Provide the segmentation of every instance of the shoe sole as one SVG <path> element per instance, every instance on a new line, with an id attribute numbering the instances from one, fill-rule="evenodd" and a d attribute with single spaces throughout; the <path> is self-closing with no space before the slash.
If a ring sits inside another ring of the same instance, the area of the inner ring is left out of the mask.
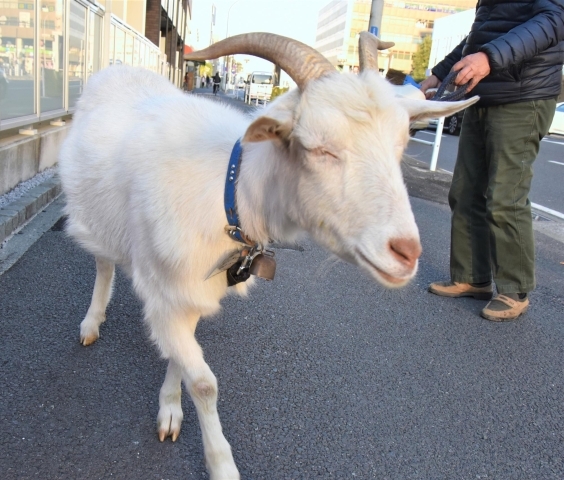
<path id="1" fill-rule="evenodd" d="M 510 317 L 500 317 L 492 315 L 482 312 L 480 312 L 480 315 L 484 318 L 490 321 L 497 322 L 509 322 L 514 321 L 520 317 L 518 316 L 520 316 L 527 312 L 529 306 L 527 306 L 520 312 L 516 316 Z"/>
<path id="2" fill-rule="evenodd" d="M 449 293 L 441 291 L 437 291 L 430 288 L 429 287 L 428 291 L 439 296 L 447 297 L 451 298 L 468 297 L 472 297 L 478 300 L 491 300 L 493 296 L 493 292 L 475 292 L 453 293 Z"/>

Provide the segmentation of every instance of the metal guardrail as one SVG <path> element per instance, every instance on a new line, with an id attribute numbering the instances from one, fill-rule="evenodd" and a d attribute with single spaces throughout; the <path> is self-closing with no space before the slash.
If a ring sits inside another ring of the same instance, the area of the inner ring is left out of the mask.
<path id="1" fill-rule="evenodd" d="M 438 120 L 434 142 L 422 140 L 411 136 L 410 140 L 419 143 L 431 146 L 433 146 L 433 148 L 430 166 L 430 171 L 435 171 L 436 169 L 442 136 L 444 124 L 445 117 L 440 117 Z"/>

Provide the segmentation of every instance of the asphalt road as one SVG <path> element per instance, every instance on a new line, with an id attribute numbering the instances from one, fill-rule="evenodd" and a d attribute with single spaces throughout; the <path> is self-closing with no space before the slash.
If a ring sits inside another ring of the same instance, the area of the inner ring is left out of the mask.
<path id="1" fill-rule="evenodd" d="M 564 189 L 562 185 L 564 181 L 564 137 L 557 135 L 549 135 L 543 139 L 538 157 L 534 164 L 534 174 L 530 197 L 532 202 L 564 214 Z M 441 145 L 438 158 L 437 167 L 450 172 L 454 170 L 458 147 L 458 136 L 454 136 L 444 133 L 441 140 Z M 407 149 L 406 153 L 429 165 L 432 153 L 432 147 L 411 141 Z M 416 138 L 427 141 L 434 141 L 435 130 L 423 130 L 416 133 Z"/>
<path id="2" fill-rule="evenodd" d="M 196 334 L 220 385 L 219 412 L 243 479 L 377 478 L 382 479 L 564 479 L 564 319 L 562 243 L 537 234 L 539 287 L 532 296 L 532 310 L 520 321 L 507 324 L 488 323 L 477 315 L 484 302 L 467 299 L 444 299 L 425 292 L 428 282 L 448 277 L 448 209 L 443 205 L 412 197 L 424 248 L 417 280 L 400 291 L 386 291 L 349 265 L 332 261 L 324 251 L 305 240 L 302 251 L 277 249 L 278 269 L 274 283 L 260 282 L 248 299 L 226 298 L 222 314 L 201 323 Z M 99 342 L 87 349 L 78 343 L 79 324 L 88 307 L 94 279 L 94 260 L 69 240 L 57 225 L 47 232 L 0 279 L 0 430 L 0 469 L 2 479 L 161 479 L 206 478 L 199 428 L 193 406 L 185 394 L 183 404 L 185 416 L 179 441 L 159 443 L 155 429 L 159 390 L 166 367 L 143 331 L 140 305 L 133 294 L 128 280 L 120 273 Z"/>
<path id="3" fill-rule="evenodd" d="M 333 260 L 323 250 L 304 239 L 300 249 L 277 249 L 278 269 L 274 282 L 258 282 L 248 299 L 228 297 L 220 314 L 201 322 L 196 333 L 209 364 L 219 380 L 219 412 L 226 438 L 231 442 L 236 462 L 244 480 L 331 479 L 564 479 L 564 268 L 563 242 L 537 232 L 537 290 L 531 295 L 532 309 L 518 322 L 496 325 L 477 315 L 486 302 L 469 299 L 445 299 L 426 292 L 429 282 L 448 278 L 449 210 L 444 204 L 411 197 L 424 248 L 417 279 L 402 290 L 387 291 L 351 266 Z M 178 442 L 158 442 L 155 425 L 159 390 L 167 367 L 147 338 L 141 319 L 142 313 L 128 280 L 120 271 L 99 341 L 89 348 L 79 345 L 79 325 L 89 305 L 95 275 L 93 259 L 65 236 L 59 222 L 40 237 L 36 224 L 50 225 L 62 203 L 57 201 L 3 247 L 8 253 L 17 250 L 12 246 L 39 238 L 0 279 L 0 479 L 162 479 L 207 478 L 197 418 L 188 395 L 183 396 L 184 421 Z M 408 187 L 419 195 L 412 177 L 408 177 Z"/>

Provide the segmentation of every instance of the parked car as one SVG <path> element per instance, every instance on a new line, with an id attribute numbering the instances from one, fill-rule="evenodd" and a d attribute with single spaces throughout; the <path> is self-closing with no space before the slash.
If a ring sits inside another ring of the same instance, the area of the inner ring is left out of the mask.
<path id="1" fill-rule="evenodd" d="M 553 120 L 548 132 L 550 134 L 554 133 L 564 135 L 564 102 L 557 104 L 556 109 Z"/>
<path id="2" fill-rule="evenodd" d="M 447 131 L 450 135 L 459 135 L 464 114 L 464 110 L 458 112 L 451 116 L 445 118 L 443 129 L 443 131 Z M 437 128 L 438 122 L 440 119 L 437 118 L 429 120 L 429 127 L 435 129 Z"/>

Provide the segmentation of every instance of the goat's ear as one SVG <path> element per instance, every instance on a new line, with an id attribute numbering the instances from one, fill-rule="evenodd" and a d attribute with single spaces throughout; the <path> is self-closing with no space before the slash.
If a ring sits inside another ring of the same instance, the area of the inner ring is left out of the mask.
<path id="1" fill-rule="evenodd" d="M 398 98 L 398 102 L 407 110 L 411 121 L 440 117 L 445 116 L 449 116 L 475 103 L 479 100 L 479 96 L 475 96 L 464 101 L 448 102 L 442 102 L 426 100 L 421 100 L 409 98 Z"/>
<path id="2" fill-rule="evenodd" d="M 300 101 L 301 95 L 297 88 L 288 92 L 277 98 L 272 104 L 267 107 L 265 114 L 257 118 L 248 128 L 243 138 L 244 142 L 278 141 L 287 142 L 292 131 L 294 119 L 294 113 Z"/>
<path id="3" fill-rule="evenodd" d="M 288 137 L 292 128 L 292 121 L 282 122 L 278 119 L 266 116 L 261 116 L 252 123 L 248 128 L 243 138 L 243 142 L 259 142 L 271 140 L 280 140 L 285 141 Z"/>

